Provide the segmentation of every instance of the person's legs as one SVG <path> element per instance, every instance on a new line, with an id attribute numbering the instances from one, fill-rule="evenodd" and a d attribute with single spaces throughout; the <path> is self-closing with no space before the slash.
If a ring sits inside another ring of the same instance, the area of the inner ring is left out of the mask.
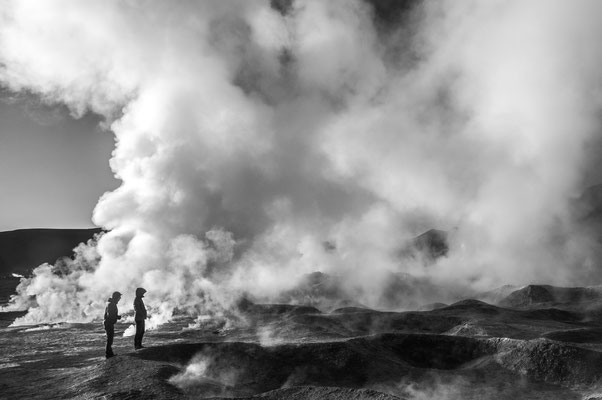
<path id="1" fill-rule="evenodd" d="M 145 322 L 146 321 L 142 320 L 140 321 L 136 321 L 136 332 L 134 340 L 135 349 L 138 349 L 143 347 L 142 345 L 142 341 L 144 333 L 145 327 Z"/>
<path id="2" fill-rule="evenodd" d="M 136 330 L 134 338 L 134 345 L 135 349 L 137 349 L 139 348 L 140 330 L 140 321 L 136 320 L 135 322 L 136 326 Z"/>
<path id="3" fill-rule="evenodd" d="M 142 342 L 145 331 L 145 320 L 141 321 L 141 330 L 139 340 L 139 346 L 142 347 L 143 347 Z"/>
<path id="4" fill-rule="evenodd" d="M 114 337 L 114 326 L 109 324 L 105 324 L 105 327 L 107 338 L 106 348 L 105 353 L 107 358 L 114 356 L 114 354 L 112 350 L 112 346 Z"/>

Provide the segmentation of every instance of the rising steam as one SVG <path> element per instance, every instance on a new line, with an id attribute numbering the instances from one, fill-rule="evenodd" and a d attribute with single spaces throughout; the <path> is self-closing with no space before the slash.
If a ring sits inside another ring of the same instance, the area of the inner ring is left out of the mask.
<path id="1" fill-rule="evenodd" d="M 168 320 L 176 308 L 198 315 L 227 309 L 239 295 L 273 298 L 294 285 L 302 275 L 318 270 L 341 277 L 347 286 L 359 289 L 361 303 L 378 307 L 383 284 L 392 273 L 407 273 L 444 285 L 463 285 L 478 290 L 507 283 L 543 282 L 561 284 L 582 284 L 600 276 L 595 250 L 573 220 L 569 201 L 581 193 L 588 166 L 595 164 L 586 146 L 600 139 L 602 3 L 595 1 L 540 0 L 411 2 L 390 10 L 385 19 L 377 0 L 213 1 L 4 1 L 0 6 L 0 82 L 10 90 L 32 92 L 50 103 L 65 103 L 76 117 L 91 111 L 103 116 L 117 143 L 109 164 L 122 186 L 99 199 L 92 221 L 109 232 L 77 250 L 75 259 L 62 267 L 43 265 L 22 281 L 12 307 L 30 307 L 29 314 L 17 322 L 88 320 L 101 316 L 105 298 L 115 289 L 124 293 L 124 304 L 131 304 L 135 287 L 144 286 L 158 323 Z M 431 265 L 398 256 L 405 242 L 433 227 L 450 233 L 450 252 Z"/>

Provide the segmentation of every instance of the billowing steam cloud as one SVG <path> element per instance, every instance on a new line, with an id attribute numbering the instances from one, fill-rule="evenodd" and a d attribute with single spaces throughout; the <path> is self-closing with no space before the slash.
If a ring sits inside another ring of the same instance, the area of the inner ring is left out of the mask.
<path id="1" fill-rule="evenodd" d="M 378 306 L 379 292 L 390 273 L 404 272 L 436 282 L 482 289 L 506 283 L 546 282 L 560 284 L 582 283 L 600 275 L 590 242 L 572 221 L 570 199 L 580 194 L 591 157 L 587 150 L 600 131 L 602 4 L 596 1 L 529 0 L 489 1 L 398 2 L 386 15 L 377 1 L 177 1 L 4 1 L 0 19 L 0 80 L 9 90 L 33 92 L 49 102 L 65 103 L 76 117 L 90 111 L 103 115 L 117 142 L 110 165 L 122 185 L 100 198 L 92 221 L 110 231 L 88 246 L 79 247 L 75 260 L 61 267 L 42 266 L 21 284 L 15 305 L 36 296 L 36 304 L 21 322 L 41 320 L 88 320 L 99 317 L 106 297 L 114 290 L 122 291 L 128 304 L 136 286 L 145 286 L 159 324 L 176 308 L 199 314 L 226 309 L 239 293 L 270 297 L 293 286 L 302 275 L 318 270 L 342 277 L 346 284 L 359 290 L 363 304 Z M 450 252 L 431 265 L 398 256 L 406 241 L 432 227 L 447 230 L 450 235 Z"/>

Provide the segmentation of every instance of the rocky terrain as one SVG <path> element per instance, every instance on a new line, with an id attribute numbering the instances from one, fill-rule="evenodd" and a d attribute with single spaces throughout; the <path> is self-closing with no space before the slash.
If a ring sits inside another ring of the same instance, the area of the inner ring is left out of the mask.
<path id="1" fill-rule="evenodd" d="M 277 304 L 256 304 L 243 299 L 228 321 L 208 318 L 196 320 L 183 314 L 147 334 L 147 348 L 134 352 L 131 338 L 117 337 L 115 347 L 118 356 L 108 360 L 103 359 L 104 332 L 100 323 L 9 327 L 10 322 L 20 313 L 2 313 L 0 335 L 3 349 L 0 379 L 1 398 L 107 398 L 111 399 L 156 398 L 366 399 L 593 399 L 602 396 L 602 287 L 566 288 L 532 285 L 512 291 L 496 305 L 473 299 L 467 299 L 428 311 L 386 312 L 359 307 L 346 307 L 324 312 L 312 306 Z M 118 332 L 123 332 L 129 323 L 122 323 Z"/>

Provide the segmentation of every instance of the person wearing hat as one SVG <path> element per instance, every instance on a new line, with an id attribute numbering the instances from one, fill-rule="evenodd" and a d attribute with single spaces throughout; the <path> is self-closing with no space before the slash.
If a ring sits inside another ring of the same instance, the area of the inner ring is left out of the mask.
<path id="1" fill-rule="evenodd" d="M 121 293 L 117 291 L 112 294 L 112 297 L 108 299 L 108 304 L 105 309 L 104 318 L 104 327 L 106 332 L 107 338 L 105 353 L 107 359 L 108 358 L 115 356 L 112 350 L 112 346 L 114 337 L 114 324 L 122 317 L 118 313 L 117 303 L 118 303 L 121 297 Z"/>
<path id="2" fill-rule="evenodd" d="M 134 345 L 136 350 L 143 348 L 142 341 L 145 329 L 145 320 L 147 317 L 147 312 L 142 298 L 147 291 L 143 288 L 136 288 L 136 296 L 134 302 L 136 333 L 134 339 Z"/>

